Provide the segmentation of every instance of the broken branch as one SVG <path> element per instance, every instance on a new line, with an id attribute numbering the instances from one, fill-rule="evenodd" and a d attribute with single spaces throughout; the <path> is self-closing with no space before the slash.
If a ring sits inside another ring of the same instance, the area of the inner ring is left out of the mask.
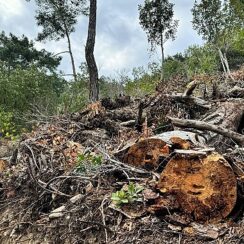
<path id="1" fill-rule="evenodd" d="M 220 126 L 213 125 L 202 121 L 194 120 L 181 119 L 168 117 L 173 124 L 174 125 L 179 127 L 188 128 L 193 128 L 202 130 L 206 130 L 214 132 L 230 138 L 232 139 L 242 146 L 244 145 L 244 135 L 242 135 L 238 133 L 224 128 Z"/>

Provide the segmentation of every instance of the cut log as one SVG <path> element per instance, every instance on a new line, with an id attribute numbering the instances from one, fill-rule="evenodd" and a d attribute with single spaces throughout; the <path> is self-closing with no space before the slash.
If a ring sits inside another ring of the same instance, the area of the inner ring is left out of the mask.
<path id="1" fill-rule="evenodd" d="M 8 164 L 6 160 L 0 159 L 0 174 L 4 172 L 6 169 Z"/>
<path id="2" fill-rule="evenodd" d="M 199 146 L 203 147 L 205 141 L 203 137 L 199 136 L 195 133 L 191 132 L 179 131 L 169 131 L 171 132 L 166 132 L 132 144 L 128 144 L 127 147 L 122 149 L 123 155 L 125 155 L 123 160 L 125 163 L 133 165 L 139 167 L 143 167 L 149 169 L 154 169 L 158 167 L 160 160 L 165 158 L 169 156 L 170 152 L 176 149 L 189 149 L 195 146 Z M 118 152 L 114 153 L 118 156 Z"/>
<path id="3" fill-rule="evenodd" d="M 167 199 L 167 196 L 174 197 L 180 210 L 187 215 L 192 217 L 197 221 L 206 221 L 213 222 L 218 221 L 228 216 L 235 206 L 237 197 L 237 183 L 236 178 L 228 162 L 220 155 L 216 153 L 212 153 L 208 155 L 204 155 L 178 154 L 170 160 L 161 174 L 157 187 L 164 195 Z"/>
<path id="4" fill-rule="evenodd" d="M 150 138 L 145 140 L 144 140 L 137 143 L 131 146 L 128 151 L 124 158 L 125 163 L 149 169 L 154 169 L 159 166 L 158 165 L 160 156 L 161 157 L 167 157 L 169 154 L 169 147 L 163 140 L 155 138 Z"/>

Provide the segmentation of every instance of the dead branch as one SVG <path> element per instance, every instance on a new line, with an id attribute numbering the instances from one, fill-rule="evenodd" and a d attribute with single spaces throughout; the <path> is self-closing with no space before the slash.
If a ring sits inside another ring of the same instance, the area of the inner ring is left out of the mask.
<path id="1" fill-rule="evenodd" d="M 182 94 L 178 94 L 176 95 L 167 95 L 167 97 L 169 97 L 173 99 L 178 102 L 185 103 L 191 105 L 196 105 L 205 109 L 209 109 L 211 108 L 211 104 L 209 102 L 197 97 L 185 96 Z"/>
<path id="2" fill-rule="evenodd" d="M 192 81 L 188 84 L 186 89 L 183 94 L 183 96 L 191 96 L 193 92 L 199 84 L 203 83 L 202 81 L 198 80 L 194 80 Z"/>
<path id="3" fill-rule="evenodd" d="M 185 128 L 193 128 L 202 130 L 206 130 L 214 132 L 230 138 L 232 139 L 242 146 L 244 145 L 244 135 L 242 135 L 233 131 L 227 129 L 220 126 L 213 125 L 202 121 L 194 120 L 180 119 L 168 117 L 173 124 L 173 125 Z"/>
<path id="4" fill-rule="evenodd" d="M 239 86 L 235 86 L 227 93 L 227 97 L 238 98 L 244 98 L 244 88 L 238 87 Z"/>

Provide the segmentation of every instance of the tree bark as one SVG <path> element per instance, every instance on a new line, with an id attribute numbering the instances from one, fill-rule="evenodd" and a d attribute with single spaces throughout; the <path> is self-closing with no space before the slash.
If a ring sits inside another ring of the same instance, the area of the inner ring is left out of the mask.
<path id="1" fill-rule="evenodd" d="M 234 81 L 235 81 L 232 75 L 231 74 L 229 66 L 227 56 L 226 58 L 226 53 L 223 54 L 223 53 L 219 47 L 218 50 L 222 66 L 226 77 L 228 78 L 228 77 L 232 79 Z"/>
<path id="2" fill-rule="evenodd" d="M 70 36 L 67 29 L 66 23 L 64 23 L 65 33 L 67 38 L 68 44 L 68 48 L 71 60 L 72 70 L 73 76 L 75 81 L 77 81 L 77 77 L 75 63 L 72 51 L 71 44 Z"/>
<path id="3" fill-rule="evenodd" d="M 235 80 L 232 75 L 230 71 L 228 60 L 226 54 L 226 53 L 223 54 L 224 60 L 224 61 L 226 68 L 228 76 L 229 76 L 234 82 Z"/>
<path id="4" fill-rule="evenodd" d="M 227 77 L 227 73 L 223 58 L 223 56 L 222 52 L 220 48 L 218 48 L 219 55 L 222 66 L 224 72 L 226 77 Z"/>
<path id="5" fill-rule="evenodd" d="M 89 97 L 90 101 L 93 102 L 97 101 L 99 98 L 99 92 L 98 75 L 98 71 L 94 55 L 95 40 L 96 34 L 96 21 L 97 1 L 95 0 L 90 0 L 90 12 L 89 19 L 88 34 L 85 51 L 85 54 L 88 67 L 89 77 L 90 78 Z"/>
<path id="6" fill-rule="evenodd" d="M 163 33 L 161 36 L 161 67 L 162 65 L 161 70 L 161 81 L 163 81 L 164 77 L 164 58 L 165 60 L 164 55 L 164 48 Z"/>

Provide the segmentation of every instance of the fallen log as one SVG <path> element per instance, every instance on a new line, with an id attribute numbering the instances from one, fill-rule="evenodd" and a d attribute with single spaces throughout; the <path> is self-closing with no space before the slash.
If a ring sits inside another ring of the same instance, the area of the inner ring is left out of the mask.
<path id="1" fill-rule="evenodd" d="M 115 155 L 123 154 L 124 156 L 123 160 L 125 163 L 149 169 L 154 169 L 158 167 L 161 160 L 169 156 L 170 153 L 175 149 L 189 149 L 195 146 L 204 146 L 205 141 L 203 137 L 199 136 L 192 132 L 178 131 L 172 131 L 168 132 L 165 132 L 161 134 L 130 144 L 118 152 L 115 152 Z"/>
<path id="2" fill-rule="evenodd" d="M 244 146 L 244 135 L 238 133 L 227 129 L 221 126 L 218 126 L 207 123 L 202 121 L 192 120 L 183 119 L 173 118 L 169 117 L 170 121 L 176 126 L 186 128 L 193 128 L 197 129 L 210 131 L 215 132 L 224 136 L 228 137 L 232 139 L 242 146 Z"/>
<path id="3" fill-rule="evenodd" d="M 124 162 L 131 165 L 138 166 L 149 169 L 154 169 L 158 167 L 158 162 L 160 157 L 167 157 L 169 154 L 169 147 L 163 140 L 155 138 L 151 138 L 144 140 L 136 143 L 130 147 L 124 158 Z"/>
<path id="4" fill-rule="evenodd" d="M 124 158 L 124 163 L 143 168 L 156 170 L 163 169 L 156 187 L 162 194 L 155 200 L 154 204 L 149 207 L 149 211 L 161 214 L 167 215 L 169 211 L 172 213 L 176 211 L 192 219 L 192 221 L 209 222 L 217 222 L 227 217 L 233 210 L 237 202 L 237 179 L 230 165 L 224 157 L 214 151 L 214 148 L 208 148 L 204 147 L 204 138 L 199 135 L 202 140 L 199 149 L 199 141 L 196 140 L 197 134 L 192 132 L 178 131 L 171 131 L 149 138 L 143 140 L 133 144 L 129 148 Z"/>
<path id="5" fill-rule="evenodd" d="M 212 153 L 208 155 L 198 155 L 190 153 L 188 154 L 177 153 L 175 157 L 170 160 L 161 174 L 157 187 L 161 191 L 167 200 L 167 197 L 174 198 L 175 206 L 188 216 L 193 217 L 193 220 L 200 221 L 206 221 L 213 222 L 221 220 L 229 215 L 235 206 L 237 198 L 237 183 L 236 178 L 229 164 L 222 156 L 217 153 Z M 162 206 L 162 208 L 166 208 L 170 206 Z M 172 209 L 172 200 L 170 208 Z"/>
<path id="6" fill-rule="evenodd" d="M 217 102 L 216 106 L 208 113 L 204 116 L 201 120 L 208 123 L 224 127 L 224 128 L 235 131 L 236 132 L 238 131 L 238 127 L 242 124 L 242 120 L 244 115 L 244 100 L 242 99 L 228 99 L 227 101 L 221 102 Z"/>

